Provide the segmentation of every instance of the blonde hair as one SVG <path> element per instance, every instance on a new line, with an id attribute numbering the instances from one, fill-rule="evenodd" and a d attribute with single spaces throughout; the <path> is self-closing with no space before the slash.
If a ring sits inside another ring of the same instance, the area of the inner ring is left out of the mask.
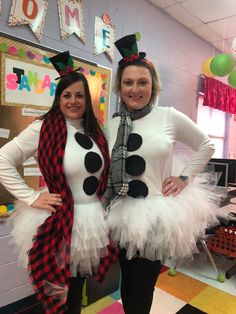
<path id="1" fill-rule="evenodd" d="M 124 103 L 123 102 L 121 95 L 121 85 L 122 75 L 125 68 L 131 65 L 132 65 L 140 67 L 144 67 L 148 69 L 152 79 L 152 91 L 150 101 L 149 103 L 153 105 L 155 104 L 157 96 L 160 94 L 161 88 L 161 83 L 159 77 L 159 75 L 156 70 L 152 62 L 145 58 L 144 58 L 140 60 L 136 60 L 132 62 L 127 62 L 127 64 L 118 67 L 115 78 L 114 89 L 115 94 L 117 95 L 120 100 L 120 103 Z"/>

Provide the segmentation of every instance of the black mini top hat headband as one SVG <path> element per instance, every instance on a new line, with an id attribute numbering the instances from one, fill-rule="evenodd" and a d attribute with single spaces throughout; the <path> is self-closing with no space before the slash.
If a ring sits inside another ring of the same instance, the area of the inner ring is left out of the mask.
<path id="1" fill-rule="evenodd" d="M 74 63 L 72 58 L 70 55 L 69 51 L 65 51 L 65 52 L 60 53 L 50 58 L 49 59 L 56 70 L 60 76 L 55 79 L 56 80 L 57 80 L 70 73 L 73 72 L 77 71 L 79 69 L 74 69 Z"/>
<path id="2" fill-rule="evenodd" d="M 123 58 L 118 62 L 119 66 L 122 66 L 128 63 L 138 60 L 142 60 L 146 55 L 146 53 L 144 52 L 138 52 L 137 42 L 137 38 L 136 34 L 130 34 L 132 35 L 128 35 L 120 39 L 115 42 L 115 45 Z"/>

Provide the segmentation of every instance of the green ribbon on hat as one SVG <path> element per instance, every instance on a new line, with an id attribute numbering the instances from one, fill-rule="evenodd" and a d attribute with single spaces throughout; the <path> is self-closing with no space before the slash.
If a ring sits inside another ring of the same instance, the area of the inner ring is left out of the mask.
<path id="1" fill-rule="evenodd" d="M 70 67 L 73 71 L 74 67 L 74 63 L 73 60 L 71 56 L 69 56 L 67 65 L 63 63 L 59 62 L 56 63 L 58 67 L 59 67 L 61 71 L 66 71 L 67 67 Z"/>
<path id="2" fill-rule="evenodd" d="M 132 53 L 133 54 L 137 55 L 137 47 L 136 43 L 133 45 L 132 45 L 130 50 L 126 48 L 122 48 L 120 49 L 124 52 L 125 56 L 130 57 L 131 57 Z"/>

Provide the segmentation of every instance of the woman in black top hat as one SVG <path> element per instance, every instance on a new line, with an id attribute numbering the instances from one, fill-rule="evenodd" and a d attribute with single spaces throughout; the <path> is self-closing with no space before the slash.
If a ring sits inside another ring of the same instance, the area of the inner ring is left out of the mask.
<path id="1" fill-rule="evenodd" d="M 121 295 L 124 309 L 126 314 L 149 314 L 151 307 L 154 288 L 163 263 L 168 258 L 177 259 L 190 258 L 197 251 L 196 242 L 200 234 L 204 233 L 205 228 L 216 221 L 216 206 L 212 199 L 212 195 L 205 185 L 198 184 L 201 178 L 194 178 L 199 174 L 214 152 L 214 147 L 207 136 L 187 116 L 171 107 L 158 107 L 156 100 L 161 88 L 159 78 L 154 66 L 147 58 L 144 52 L 138 52 L 136 37 L 133 33 L 119 40 L 115 44 L 122 56 L 118 68 L 115 80 L 115 91 L 119 98 L 119 110 L 108 124 L 107 131 L 107 136 L 111 158 L 111 165 L 106 194 L 106 202 L 109 213 L 107 219 L 112 239 L 120 248 L 120 261 L 122 278 L 121 285 Z M 189 146 L 193 152 L 186 164 L 174 162 L 174 147 L 177 140 Z"/>
<path id="2" fill-rule="evenodd" d="M 103 193 L 106 186 L 109 163 L 109 157 L 107 143 L 95 117 L 92 106 L 91 97 L 87 81 L 84 75 L 75 71 L 72 59 L 68 51 L 49 58 L 61 77 L 57 86 L 52 107 L 44 117 L 35 121 L 10 142 L 0 149 L 0 181 L 8 191 L 21 201 L 16 204 L 16 216 L 13 222 L 13 239 L 19 251 L 20 258 L 28 268 L 33 285 L 38 298 L 42 303 L 45 313 L 50 314 L 68 313 L 77 314 L 81 311 L 82 288 L 86 276 L 98 273 L 101 278 L 104 274 L 104 267 L 99 268 L 101 257 L 105 262 L 115 260 L 117 249 L 109 250 L 108 231 L 104 217 L 103 208 L 99 200 Z M 36 191 L 25 184 L 15 168 L 31 156 L 35 156 L 47 186 L 47 190 L 41 191 Z"/>

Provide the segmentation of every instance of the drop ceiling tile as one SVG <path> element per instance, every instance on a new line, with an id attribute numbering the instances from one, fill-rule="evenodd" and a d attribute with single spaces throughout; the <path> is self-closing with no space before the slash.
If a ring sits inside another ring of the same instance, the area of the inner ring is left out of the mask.
<path id="1" fill-rule="evenodd" d="M 176 4 L 176 1 L 174 0 L 149 0 L 147 1 L 153 4 L 158 7 L 163 8 L 165 8 L 172 5 Z"/>
<path id="2" fill-rule="evenodd" d="M 209 27 L 215 32 L 219 35 L 221 35 L 223 39 L 234 38 L 236 37 L 236 16 L 232 16 L 234 17 L 229 17 L 229 18 L 216 21 L 207 24 L 208 28 Z"/>
<path id="3" fill-rule="evenodd" d="M 222 40 L 220 41 L 218 41 L 214 43 L 215 48 L 216 48 L 222 52 L 225 53 L 231 53 L 231 47 L 232 43 L 231 42 L 227 40 L 228 41 L 224 40 L 224 41 Z"/>
<path id="4" fill-rule="evenodd" d="M 213 43 L 217 41 L 222 39 L 222 38 L 213 32 L 207 25 L 203 24 L 204 25 L 197 26 L 192 28 L 191 31 L 198 35 L 204 39 L 208 42 Z"/>
<path id="5" fill-rule="evenodd" d="M 165 12 L 172 17 L 182 24 L 188 28 L 191 28 L 198 25 L 202 24 L 202 22 L 197 19 L 191 14 L 187 11 L 185 9 L 182 5 L 175 5 L 164 9 Z"/>
<path id="6" fill-rule="evenodd" d="M 234 0 L 201 0 L 190 0 L 182 3 L 181 5 L 183 5 L 187 11 L 195 13 L 194 14 L 194 15 L 205 23 L 231 16 L 236 15 L 236 1 Z"/>
<path id="7" fill-rule="evenodd" d="M 214 46 L 221 51 L 224 50 L 228 51 L 232 44 L 233 39 L 236 38 L 236 0 L 164 0 L 146 0 L 165 12 L 171 17 L 186 27 L 191 31 L 199 36 L 204 40 Z M 224 45 L 222 44 L 224 39 Z"/>

